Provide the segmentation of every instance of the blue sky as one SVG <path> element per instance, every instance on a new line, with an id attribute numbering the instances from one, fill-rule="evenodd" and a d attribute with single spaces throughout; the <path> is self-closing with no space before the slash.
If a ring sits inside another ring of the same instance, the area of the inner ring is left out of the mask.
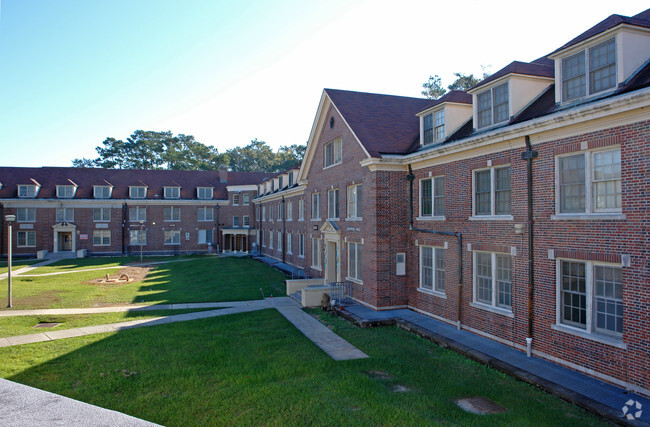
<path id="1" fill-rule="evenodd" d="M 612 13 L 634 15 L 648 6 L 644 1 L 627 0 L 618 4 L 607 1 L 573 2 L 550 0 L 543 3 L 465 0 L 461 9 L 458 2 L 414 0 L 338 0 L 320 1 L 302 0 L 249 1 L 191 0 L 0 0 L 0 166 L 69 166 L 74 157 L 95 157 L 94 148 L 107 137 L 125 138 L 135 130 L 165 130 L 194 135 L 197 140 L 223 151 L 258 138 L 274 146 L 306 143 L 323 87 L 420 97 L 421 84 L 432 74 L 439 74 L 448 85 L 457 71 L 480 74 L 482 64 L 493 72 L 515 60 L 529 61 L 548 53 Z"/>

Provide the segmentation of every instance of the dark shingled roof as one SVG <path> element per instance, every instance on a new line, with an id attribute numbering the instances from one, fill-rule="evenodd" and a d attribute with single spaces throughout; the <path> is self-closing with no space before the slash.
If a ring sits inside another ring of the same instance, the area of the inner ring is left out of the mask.
<path id="1" fill-rule="evenodd" d="M 419 140 L 419 121 L 415 114 L 425 109 L 431 103 L 429 99 L 405 97 L 329 89 L 324 89 L 327 94 L 354 132 L 371 157 L 379 157 L 383 154 L 403 154 L 411 151 L 415 140 Z"/>
<path id="2" fill-rule="evenodd" d="M 629 17 L 615 14 L 610 16 L 576 37 L 551 53 L 552 54 L 561 51 L 586 40 L 605 31 L 615 27 L 621 24 L 625 24 L 647 28 L 650 28 L 650 8 L 632 17 Z"/>
<path id="3" fill-rule="evenodd" d="M 451 90 L 444 95 L 440 98 L 435 100 L 428 100 L 431 102 L 425 107 L 420 111 L 424 111 L 429 109 L 444 102 L 463 103 L 468 104 L 472 104 L 472 95 L 471 95 L 464 91 L 456 90 Z"/>
<path id="4" fill-rule="evenodd" d="M 508 74 L 517 74 L 553 78 L 554 76 L 554 70 L 553 61 L 549 60 L 550 64 L 546 61 L 541 58 L 535 61 L 537 62 L 527 63 L 518 61 L 514 61 L 500 70 L 486 78 L 471 88 L 474 89 L 480 87 Z"/>
<path id="5" fill-rule="evenodd" d="M 0 190 L 0 198 L 17 198 L 17 184 L 32 184 L 34 179 L 42 186 L 36 199 L 47 199 L 56 198 L 56 185 L 70 185 L 69 179 L 78 186 L 74 199 L 93 199 L 93 186 L 111 184 L 113 188 L 111 199 L 129 199 L 129 186 L 135 186 L 144 185 L 148 186 L 147 199 L 164 199 L 163 186 L 181 186 L 181 199 L 196 199 L 196 187 L 213 187 L 213 199 L 228 199 L 226 186 L 233 185 L 256 185 L 264 178 L 274 174 L 251 172 L 227 172 L 227 182 L 221 183 L 219 171 L 140 170 L 87 168 L 57 167 L 27 168 L 14 167 L 0 167 L 0 182 L 3 186 Z"/>

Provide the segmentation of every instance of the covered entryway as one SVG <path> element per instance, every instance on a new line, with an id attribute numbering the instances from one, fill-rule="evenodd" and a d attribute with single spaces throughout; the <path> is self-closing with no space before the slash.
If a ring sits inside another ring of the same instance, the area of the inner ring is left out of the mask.
<path id="1" fill-rule="evenodd" d="M 58 223 L 53 226 L 53 246 L 52 251 L 53 253 L 66 252 L 76 252 L 76 225 L 67 223 Z"/>
<path id="2" fill-rule="evenodd" d="M 254 236 L 255 230 L 251 229 L 231 228 L 226 229 L 222 229 L 223 239 L 222 252 L 228 252 L 249 253 L 252 240 L 251 236 Z"/>
<path id="3" fill-rule="evenodd" d="M 328 220 L 321 226 L 320 230 L 323 236 L 325 254 L 324 255 L 324 263 L 323 267 L 324 271 L 324 280 L 325 284 L 341 281 L 340 262 L 340 229 L 335 222 Z"/>
<path id="4" fill-rule="evenodd" d="M 70 232 L 59 232 L 58 235 L 58 250 L 59 252 L 63 251 L 68 252 L 68 251 L 72 251 L 72 233 Z"/>

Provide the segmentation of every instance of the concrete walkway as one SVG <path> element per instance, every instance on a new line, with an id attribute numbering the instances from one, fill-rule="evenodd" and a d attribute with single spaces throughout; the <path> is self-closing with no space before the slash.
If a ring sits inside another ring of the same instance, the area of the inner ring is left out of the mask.
<path id="1" fill-rule="evenodd" d="M 27 266 L 18 268 L 14 270 L 12 265 L 12 277 L 29 272 L 39 267 L 45 266 L 53 263 L 59 261 L 59 259 L 47 259 L 40 262 Z M 0 274 L 0 280 L 7 279 L 8 275 L 8 272 Z"/>

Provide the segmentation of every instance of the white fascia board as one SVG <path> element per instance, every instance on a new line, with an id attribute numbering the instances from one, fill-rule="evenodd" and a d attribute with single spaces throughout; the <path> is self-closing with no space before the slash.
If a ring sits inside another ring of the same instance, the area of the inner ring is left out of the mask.
<path id="1" fill-rule="evenodd" d="M 285 198 L 297 196 L 304 194 L 305 189 L 306 187 L 301 185 L 290 189 L 260 197 L 253 199 L 253 203 L 263 203 L 272 201 L 281 200 L 284 196 Z"/>
<path id="2" fill-rule="evenodd" d="M 178 205 L 185 206 L 192 205 L 201 206 L 223 204 L 228 204 L 228 200 L 215 200 L 217 199 L 203 200 L 199 199 L 195 200 L 167 200 L 131 199 L 0 199 L 0 203 L 7 207 L 13 208 L 18 207 L 53 208 L 61 207 L 78 208 L 89 208 L 102 207 L 121 208 L 125 203 L 129 206 L 139 205 L 164 206 Z"/>
<path id="3" fill-rule="evenodd" d="M 228 192 L 232 192 L 251 191 L 257 191 L 258 187 L 258 186 L 254 184 L 250 184 L 248 185 L 235 185 L 227 186 L 226 188 Z"/>

